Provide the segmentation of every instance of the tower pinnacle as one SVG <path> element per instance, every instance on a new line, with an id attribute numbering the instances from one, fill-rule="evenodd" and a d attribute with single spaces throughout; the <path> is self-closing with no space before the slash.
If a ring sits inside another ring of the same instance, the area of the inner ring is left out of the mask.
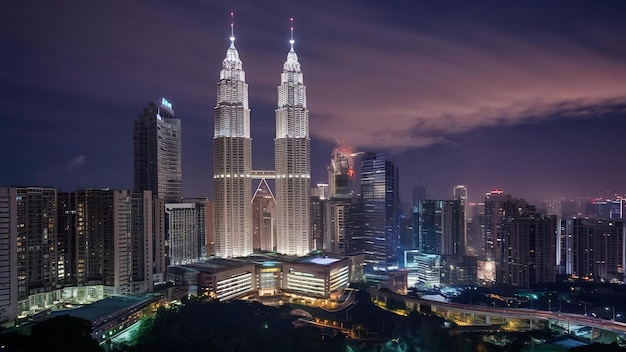
<path id="1" fill-rule="evenodd" d="M 294 26 L 294 20 L 292 16 L 290 19 L 290 40 L 289 42 L 291 46 L 291 50 L 293 53 L 294 49 L 294 45 L 295 41 L 293 36 Z"/>
<path id="2" fill-rule="evenodd" d="M 229 39 L 230 39 L 231 43 L 231 47 L 234 47 L 234 43 L 235 39 L 234 34 L 234 12 L 232 12 L 230 13 L 231 17 L 231 35 Z"/>

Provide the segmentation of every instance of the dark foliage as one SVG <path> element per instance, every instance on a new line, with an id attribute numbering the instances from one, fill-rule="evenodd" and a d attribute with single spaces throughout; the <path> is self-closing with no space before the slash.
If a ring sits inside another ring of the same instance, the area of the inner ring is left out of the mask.
<path id="1" fill-rule="evenodd" d="M 204 351 L 208 352 L 245 351 L 255 352 L 270 351 L 331 351 L 342 350 L 345 340 L 340 337 L 322 337 L 319 329 L 314 327 L 296 328 L 291 324 L 297 318 L 288 315 L 289 307 L 277 308 L 266 306 L 256 302 L 235 301 L 228 303 L 222 303 L 215 301 L 204 301 L 192 298 L 177 311 L 159 310 L 152 321 L 148 320 L 144 323 L 153 325 L 150 332 L 141 328 L 134 346 L 125 346 L 124 351 L 153 351 L 157 352 L 176 351 Z"/>
<path id="2" fill-rule="evenodd" d="M 32 328 L 30 335 L 21 335 L 13 332 L 0 335 L 0 344 L 4 346 L 3 351 L 21 352 L 40 351 L 70 351 L 101 352 L 102 350 L 96 340 L 91 337 L 92 328 L 91 323 L 87 320 L 66 315 L 46 320 L 38 323 Z"/>

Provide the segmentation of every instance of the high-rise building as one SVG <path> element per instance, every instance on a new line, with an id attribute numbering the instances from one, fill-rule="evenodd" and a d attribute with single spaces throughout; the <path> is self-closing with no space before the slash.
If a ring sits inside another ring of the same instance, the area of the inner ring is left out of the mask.
<path id="1" fill-rule="evenodd" d="M 342 143 L 332 152 L 330 163 L 327 167 L 329 178 L 329 198 L 325 203 L 325 213 L 324 217 L 325 223 L 324 235 L 325 243 L 324 248 L 330 252 L 339 255 L 346 255 L 350 253 L 349 236 L 350 232 L 348 228 L 350 211 L 352 203 L 352 184 L 354 177 L 354 154 L 350 146 Z"/>
<path id="2" fill-rule="evenodd" d="M 175 117 L 172 105 L 164 97 L 160 103 L 150 102 L 135 122 L 134 127 L 134 192 L 151 191 L 154 197 L 165 198 L 167 202 L 180 202 L 182 197 L 182 169 L 181 120 Z"/>
<path id="3" fill-rule="evenodd" d="M 330 163 L 327 167 L 329 178 L 329 198 L 351 198 L 352 192 L 351 185 L 354 178 L 354 157 L 351 147 L 343 143 L 333 150 Z"/>
<path id="4" fill-rule="evenodd" d="M 484 203 L 480 202 L 481 203 L 470 203 L 467 207 L 469 214 L 466 216 L 468 220 L 467 231 L 466 254 L 472 256 L 485 257 L 485 242 L 484 238 L 485 230 L 484 228 L 485 224 L 485 220 Z"/>
<path id="5" fill-rule="evenodd" d="M 28 302 L 29 296 L 52 291 L 60 287 L 58 278 L 57 229 L 56 189 L 33 187 L 14 187 L 10 188 L 0 188 L 0 239 L 2 244 L 0 248 L 0 321 L 14 320 L 22 310 L 20 306 L 25 305 L 17 302 Z"/>
<path id="6" fill-rule="evenodd" d="M 626 265 L 626 252 L 625 248 L 626 224 L 623 220 L 603 220 L 580 218 L 561 219 L 560 248 L 561 246 L 560 264 L 565 274 L 587 279 L 587 280 L 600 282 L 604 281 L 611 282 L 623 280 L 624 269 Z"/>
<path id="7" fill-rule="evenodd" d="M 182 201 L 185 203 L 194 203 L 196 208 L 197 224 L 197 259 L 202 260 L 207 259 L 208 255 L 207 246 L 209 235 L 212 231 L 213 221 L 213 214 L 212 210 L 213 202 L 209 201 L 206 197 L 199 197 L 195 198 L 186 198 Z"/>
<path id="8" fill-rule="evenodd" d="M 353 225 L 353 233 L 351 241 L 351 252 L 365 252 L 366 274 L 369 278 L 375 279 L 385 274 L 389 268 L 398 268 L 397 252 L 398 248 L 398 230 L 397 211 L 399 203 L 398 198 L 398 184 L 397 179 L 398 171 L 393 162 L 389 161 L 384 153 L 373 153 L 369 152 L 364 154 L 361 163 L 361 204 L 353 204 L 354 210 L 351 215 L 356 217 L 350 221 Z"/>
<path id="9" fill-rule="evenodd" d="M 484 229 L 485 249 L 485 254 L 488 259 L 494 259 L 496 266 L 496 279 L 498 283 L 503 283 L 506 281 L 504 267 L 507 256 L 505 252 L 508 248 L 509 244 L 510 229 L 509 225 L 513 218 L 521 213 L 527 207 L 527 203 L 523 200 L 518 200 L 500 190 L 495 190 L 486 193 L 484 205 L 485 213 L 485 225 Z"/>
<path id="10" fill-rule="evenodd" d="M 457 256 L 461 256 L 465 254 L 465 246 L 463 226 L 464 211 L 460 200 L 423 200 L 418 202 L 413 215 L 417 229 L 418 239 L 418 248 L 422 254 L 431 254 Z"/>
<path id="11" fill-rule="evenodd" d="M 537 285 L 556 282 L 556 239 L 557 221 L 556 216 L 548 216 L 535 212 L 530 209 L 513 218 L 508 227 L 510 233 L 505 251 L 504 270 L 504 283 L 511 286 L 522 287 L 532 287 Z"/>
<path id="12" fill-rule="evenodd" d="M 73 196 L 77 218 L 76 245 L 76 277 L 78 286 L 95 285 L 103 285 L 111 288 L 111 293 L 122 294 L 141 293 L 152 289 L 153 275 L 153 237 L 152 220 L 153 216 L 152 195 L 150 191 L 132 193 L 127 190 L 87 189 L 75 192 Z"/>
<path id="13" fill-rule="evenodd" d="M 457 185 L 454 189 L 454 199 L 460 201 L 463 213 L 462 223 L 462 227 L 463 235 L 462 233 L 464 247 L 468 243 L 467 236 L 468 212 L 468 199 L 467 186 L 463 185 Z"/>
<path id="14" fill-rule="evenodd" d="M 64 192 L 57 192 L 57 240 L 58 272 L 59 284 L 66 286 L 77 286 L 76 275 L 76 265 L 77 263 L 75 259 L 76 247 L 77 216 L 74 193 Z"/>
<path id="15" fill-rule="evenodd" d="M 257 188 L 252 199 L 253 217 L 253 228 L 252 232 L 253 236 L 253 248 L 268 251 L 274 251 L 276 246 L 276 234 L 274 221 L 276 212 L 276 201 L 265 179 L 262 179 Z"/>
<path id="16" fill-rule="evenodd" d="M 275 167 L 276 177 L 277 227 L 277 252 L 292 255 L 303 256 L 310 252 L 310 153 L 309 120 L 306 98 L 306 88 L 303 82 L 303 76 L 298 58 L 293 46 L 293 27 L 292 25 L 291 47 L 281 75 L 281 83 L 278 87 L 278 106 L 276 110 Z"/>
<path id="17" fill-rule="evenodd" d="M 231 22 L 231 44 L 227 51 L 220 73 L 220 79 L 217 85 L 217 101 L 214 111 L 214 125 L 213 150 L 214 170 L 213 181 L 214 201 L 215 255 L 219 257 L 230 257 L 245 256 L 252 253 L 253 249 L 252 237 L 252 185 L 251 178 L 252 166 L 251 155 L 252 157 L 250 130 L 250 110 L 248 104 L 248 88 L 238 51 L 234 44 L 235 39 L 233 31 L 234 24 Z"/>
<path id="18" fill-rule="evenodd" d="M 327 248 L 325 242 L 326 237 L 325 234 L 325 213 L 328 201 L 323 191 L 328 189 L 327 184 L 318 184 L 318 186 L 311 189 L 311 198 L 310 211 L 311 217 L 310 221 L 311 249 L 314 250 L 326 250 Z"/>
<path id="19" fill-rule="evenodd" d="M 169 246 L 168 250 L 169 254 L 170 265 L 177 265 L 195 262 L 199 260 L 198 239 L 199 235 L 198 226 L 198 216 L 196 207 L 196 203 L 169 203 L 165 205 L 166 221 L 168 228 L 168 242 Z"/>

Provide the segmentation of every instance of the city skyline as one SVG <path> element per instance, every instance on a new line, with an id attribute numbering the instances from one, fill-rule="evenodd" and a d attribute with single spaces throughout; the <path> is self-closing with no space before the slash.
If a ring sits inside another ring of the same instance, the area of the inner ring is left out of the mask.
<path id="1" fill-rule="evenodd" d="M 626 54 L 618 35 L 626 31 L 618 13 L 625 7 L 617 2 L 532 4 L 515 2 L 495 8 L 487 3 L 406 4 L 394 1 L 384 5 L 374 2 L 329 3 L 318 8 L 302 4 L 253 2 L 212 5 L 197 2 L 140 4 L 115 2 L 109 3 L 11 4 L 1 27 L 7 38 L 5 47 L 11 55 L 3 56 L 3 134 L 1 163 L 13 167 L 0 175 L 0 185 L 52 186 L 67 192 L 90 187 L 133 188 L 132 124 L 147 102 L 166 97 L 182 120 L 183 192 L 185 197 L 211 196 L 211 140 L 216 79 L 228 37 L 229 12 L 234 11 L 237 28 L 237 46 L 245 60 L 250 96 L 253 169 L 273 169 L 276 87 L 288 37 L 288 19 L 294 16 L 299 54 L 305 65 L 311 132 L 311 184 L 328 183 L 326 165 L 338 138 L 358 151 L 387 152 L 400 171 L 401 199 L 408 202 L 411 187 L 424 182 L 431 198 L 451 197 L 453 185 L 467 184 L 469 201 L 480 201 L 491 188 L 500 188 L 517 198 L 608 196 L 626 192 L 625 171 L 616 143 L 624 126 L 626 100 Z"/>

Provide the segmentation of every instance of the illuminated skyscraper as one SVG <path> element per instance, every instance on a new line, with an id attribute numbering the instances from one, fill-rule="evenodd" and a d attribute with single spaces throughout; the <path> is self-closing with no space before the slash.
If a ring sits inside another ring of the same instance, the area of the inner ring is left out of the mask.
<path id="1" fill-rule="evenodd" d="M 242 62 L 234 45 L 233 23 L 231 23 L 231 43 L 223 63 L 217 90 L 217 103 L 214 109 L 215 116 L 213 145 L 214 149 L 214 174 L 213 179 L 214 197 L 215 255 L 219 257 L 230 257 L 245 256 L 252 253 L 252 208 L 251 203 L 252 193 L 251 172 L 252 164 L 251 160 L 250 111 L 248 104 L 248 86 L 245 81 L 245 73 L 242 68 Z"/>
<path id="2" fill-rule="evenodd" d="M 349 252 L 356 252 L 365 253 L 366 270 L 365 274 L 369 279 L 380 280 L 389 269 L 398 268 L 397 254 L 399 241 L 398 232 L 397 210 L 399 205 L 398 196 L 398 170 L 394 163 L 388 160 L 385 153 L 378 153 L 368 152 L 363 155 L 361 162 L 361 204 L 352 204 L 350 219 L 352 235 Z"/>
<path id="3" fill-rule="evenodd" d="M 303 83 L 303 76 L 298 58 L 294 50 L 293 29 L 292 25 L 291 30 L 291 49 L 288 54 L 281 77 L 281 84 L 278 88 L 278 107 L 276 111 L 275 167 L 276 177 L 277 225 L 277 252 L 292 255 L 302 256 L 308 253 L 310 249 L 309 227 L 310 217 L 310 146 L 308 112 L 306 101 L 306 88 Z"/>
<path id="4" fill-rule="evenodd" d="M 134 192 L 141 192 L 147 190 L 151 191 L 154 197 L 165 198 L 167 202 L 180 202 L 182 197 L 182 181 L 181 120 L 175 117 L 172 105 L 164 97 L 160 103 L 150 102 L 135 122 L 134 127 Z"/>

